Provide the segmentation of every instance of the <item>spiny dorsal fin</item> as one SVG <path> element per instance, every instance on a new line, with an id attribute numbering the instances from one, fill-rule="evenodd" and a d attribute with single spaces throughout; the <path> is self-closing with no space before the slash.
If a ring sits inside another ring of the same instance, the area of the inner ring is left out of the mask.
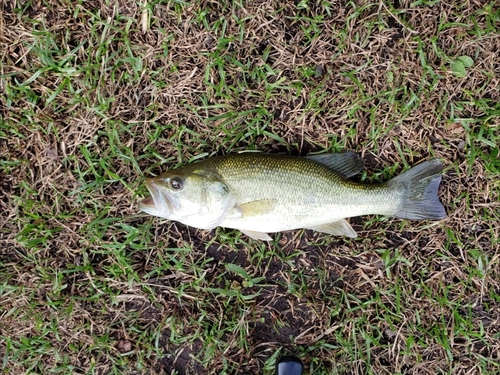
<path id="1" fill-rule="evenodd" d="M 323 165 L 324 165 L 333 170 L 345 178 L 351 177 L 357 174 L 362 171 L 364 167 L 364 162 L 356 153 L 349 151 L 345 152 L 337 153 L 330 153 L 317 155 L 307 156 L 307 158 Z"/>

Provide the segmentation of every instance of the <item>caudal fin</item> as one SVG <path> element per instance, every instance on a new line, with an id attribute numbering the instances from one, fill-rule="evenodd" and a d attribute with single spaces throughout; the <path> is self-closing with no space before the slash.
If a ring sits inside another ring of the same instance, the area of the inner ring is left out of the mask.
<path id="1" fill-rule="evenodd" d="M 439 159 L 435 158 L 421 163 L 402 174 L 389 181 L 389 185 L 400 191 L 404 190 L 404 198 L 394 216 L 400 218 L 419 220 L 427 219 L 432 220 L 438 220 L 446 217 L 445 209 L 439 200 L 437 194 L 441 178 L 441 174 L 443 167 Z"/>

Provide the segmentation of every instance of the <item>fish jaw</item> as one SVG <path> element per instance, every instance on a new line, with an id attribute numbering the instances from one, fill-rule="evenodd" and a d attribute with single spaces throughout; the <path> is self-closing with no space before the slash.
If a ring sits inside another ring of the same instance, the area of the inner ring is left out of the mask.
<path id="1" fill-rule="evenodd" d="M 178 204 L 176 204 L 176 200 L 167 192 L 163 189 L 152 179 L 149 179 L 144 182 L 147 188 L 151 195 L 151 196 L 144 199 L 139 203 L 139 209 L 144 212 L 154 216 L 165 218 L 170 218 L 174 212 L 178 209 Z"/>

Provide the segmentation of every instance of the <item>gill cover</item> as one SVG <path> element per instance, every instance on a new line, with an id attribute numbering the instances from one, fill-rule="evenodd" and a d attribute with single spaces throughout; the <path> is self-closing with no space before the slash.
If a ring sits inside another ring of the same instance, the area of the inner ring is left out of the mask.
<path id="1" fill-rule="evenodd" d="M 220 225 L 226 216 L 229 210 L 235 206 L 236 200 L 232 194 L 228 185 L 223 181 L 221 177 L 213 173 L 202 171 L 197 171 L 186 179 L 184 190 L 187 192 L 185 199 L 180 199 L 181 204 L 187 207 L 191 207 L 190 214 L 179 220 L 182 223 L 202 229 L 212 229 Z M 184 211 L 181 206 L 180 212 Z"/>

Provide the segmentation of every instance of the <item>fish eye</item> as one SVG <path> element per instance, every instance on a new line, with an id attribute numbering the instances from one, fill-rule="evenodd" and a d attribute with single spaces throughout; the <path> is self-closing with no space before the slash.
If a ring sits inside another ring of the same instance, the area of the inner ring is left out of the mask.
<path id="1" fill-rule="evenodd" d="M 183 183 L 182 179 L 178 177 L 173 177 L 175 178 L 170 179 L 169 184 L 170 182 L 170 187 L 174 190 L 180 191 L 183 187 Z"/>

